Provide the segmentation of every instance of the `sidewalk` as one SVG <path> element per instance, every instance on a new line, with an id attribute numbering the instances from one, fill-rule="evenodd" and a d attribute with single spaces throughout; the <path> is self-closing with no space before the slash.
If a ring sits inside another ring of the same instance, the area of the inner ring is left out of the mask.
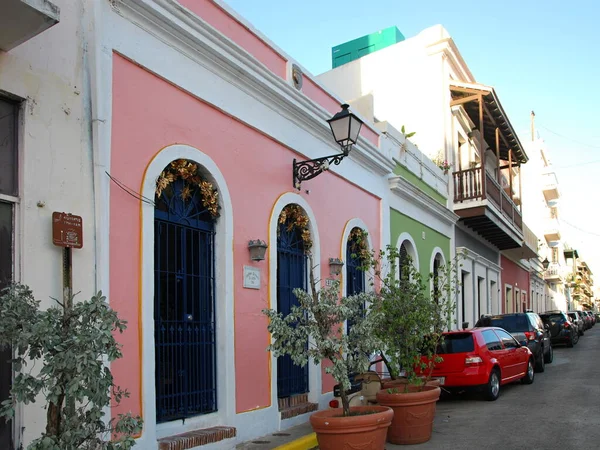
<path id="1" fill-rule="evenodd" d="M 236 450 L 269 450 L 273 449 L 282 450 L 309 450 L 317 447 L 317 442 L 316 437 L 308 420 L 306 423 L 284 430 L 236 445 Z"/>

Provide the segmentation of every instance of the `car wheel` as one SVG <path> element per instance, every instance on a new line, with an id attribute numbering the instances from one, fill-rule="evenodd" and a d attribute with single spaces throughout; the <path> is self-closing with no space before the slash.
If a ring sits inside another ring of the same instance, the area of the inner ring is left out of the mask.
<path id="1" fill-rule="evenodd" d="M 573 348 L 574 344 L 575 344 L 574 340 L 574 336 L 572 333 L 571 335 L 567 341 L 566 344 L 568 348 Z"/>
<path id="2" fill-rule="evenodd" d="M 490 374 L 488 382 L 485 389 L 485 396 L 487 400 L 491 401 L 495 401 L 499 397 L 500 389 L 500 373 L 498 369 L 493 369 Z"/>
<path id="3" fill-rule="evenodd" d="M 544 356 L 545 363 L 549 364 L 553 362 L 553 348 L 550 344 L 548 353 Z"/>
<path id="4" fill-rule="evenodd" d="M 573 345 L 576 345 L 578 343 L 579 339 L 579 334 L 577 333 L 573 333 L 573 337 L 572 341 Z"/>
<path id="5" fill-rule="evenodd" d="M 536 365 L 535 370 L 538 372 L 543 373 L 545 370 L 545 362 L 544 358 L 543 349 L 540 349 L 539 355 L 536 355 L 536 362 L 535 360 Z"/>
<path id="6" fill-rule="evenodd" d="M 523 384 L 532 384 L 534 380 L 535 373 L 533 360 L 530 358 L 528 362 L 526 374 L 521 380 Z"/>

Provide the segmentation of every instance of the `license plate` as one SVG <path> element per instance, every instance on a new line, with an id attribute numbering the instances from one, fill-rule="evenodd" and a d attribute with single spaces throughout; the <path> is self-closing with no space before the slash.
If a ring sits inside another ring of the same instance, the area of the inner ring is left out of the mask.
<path id="1" fill-rule="evenodd" d="M 440 385 L 444 385 L 445 383 L 445 377 L 437 377 L 440 381 Z"/>

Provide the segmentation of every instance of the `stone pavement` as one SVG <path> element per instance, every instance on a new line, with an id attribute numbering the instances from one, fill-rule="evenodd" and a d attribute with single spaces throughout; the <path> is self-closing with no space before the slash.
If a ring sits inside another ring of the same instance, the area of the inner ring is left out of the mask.
<path id="1" fill-rule="evenodd" d="M 310 423 L 307 421 L 306 423 L 284 430 L 236 445 L 236 450 L 269 450 L 273 449 L 282 450 L 309 450 L 317 447 L 316 437 L 313 432 Z"/>

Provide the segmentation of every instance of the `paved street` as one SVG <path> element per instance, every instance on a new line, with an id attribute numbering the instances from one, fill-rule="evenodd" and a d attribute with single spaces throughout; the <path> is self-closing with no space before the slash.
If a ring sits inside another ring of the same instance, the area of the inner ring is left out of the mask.
<path id="1" fill-rule="evenodd" d="M 502 387 L 500 398 L 495 402 L 487 402 L 474 395 L 462 395 L 438 402 L 437 410 L 432 439 L 428 443 L 412 446 L 399 446 L 387 444 L 386 450 L 417 448 L 421 450 L 436 449 L 503 449 L 541 449 L 546 450 L 595 449 L 600 447 L 600 323 L 584 335 L 572 350 L 563 346 L 555 346 L 554 363 L 547 365 L 544 373 L 537 373 L 533 385 L 514 384 Z"/>

